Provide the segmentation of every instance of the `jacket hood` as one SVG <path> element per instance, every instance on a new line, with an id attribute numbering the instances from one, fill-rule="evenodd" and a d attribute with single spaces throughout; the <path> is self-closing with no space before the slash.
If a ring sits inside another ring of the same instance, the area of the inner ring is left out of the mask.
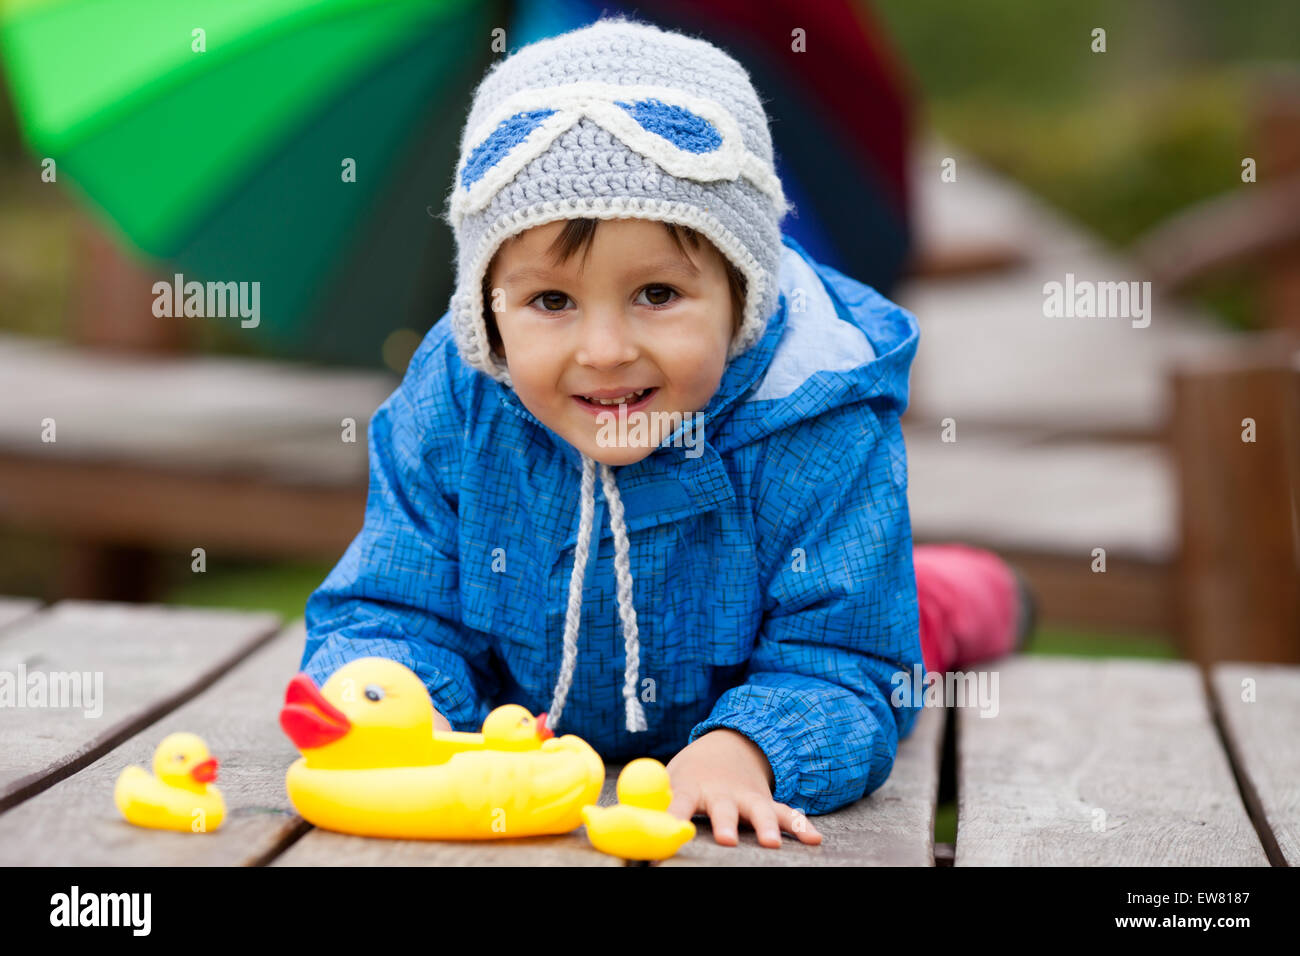
<path id="1" fill-rule="evenodd" d="M 713 424 L 712 443 L 723 453 L 842 405 L 867 402 L 879 411 L 890 410 L 901 416 L 909 401 L 909 372 L 920 337 L 915 317 L 871 288 L 813 259 L 793 237 L 783 236 L 779 306 L 760 345 L 732 363 L 707 411 L 706 430 Z"/>
<path id="2" fill-rule="evenodd" d="M 915 317 L 868 286 L 815 261 L 794 239 L 783 235 L 779 275 L 779 304 L 758 344 L 730 361 L 716 392 L 695 423 L 687 422 L 681 427 L 701 429 L 712 461 L 752 442 L 845 405 L 867 403 L 877 411 L 901 415 L 908 404 L 909 370 L 920 338 Z M 594 461 L 554 435 L 562 457 L 581 472 L 573 570 L 570 577 L 562 660 L 549 713 L 549 726 L 558 724 L 575 669 L 585 569 L 591 549 L 597 474 L 608 511 L 613 539 L 618 611 L 624 635 L 626 668 L 623 693 L 628 731 L 645 730 L 646 723 L 637 694 L 639 682 L 639 643 L 629 554 L 628 529 L 614 468 Z M 636 480 L 651 469 L 671 469 L 675 433 L 645 460 L 621 467 L 616 474 Z M 495 382 L 502 405 L 548 432 L 508 387 Z"/>

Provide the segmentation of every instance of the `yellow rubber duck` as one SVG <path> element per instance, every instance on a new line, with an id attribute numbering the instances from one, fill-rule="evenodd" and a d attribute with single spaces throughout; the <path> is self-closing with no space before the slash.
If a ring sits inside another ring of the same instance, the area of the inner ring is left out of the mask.
<path id="1" fill-rule="evenodd" d="M 390 659 L 373 657 L 355 660 L 337 670 L 319 690 L 308 676 L 300 673 L 290 682 L 280 716 L 281 726 L 304 755 L 287 770 L 286 787 L 290 800 L 303 818 L 319 827 L 360 835 L 415 839 L 490 839 L 569 832 L 581 824 L 581 807 L 596 799 L 604 780 L 604 763 L 591 747 L 575 735 L 553 737 L 545 721 L 517 705 L 504 705 L 487 716 L 482 733 L 433 731 L 433 706 L 422 681 L 413 671 Z"/>
<path id="2" fill-rule="evenodd" d="M 696 836 L 694 823 L 682 820 L 666 812 L 672 800 L 669 775 L 663 764 L 651 758 L 639 758 L 628 763 L 620 773 L 617 784 L 618 805 L 612 807 L 586 806 L 581 812 L 589 840 L 599 851 L 628 860 L 663 860 L 672 857 L 681 846 Z"/>
<path id="3" fill-rule="evenodd" d="M 115 803 L 127 821 L 138 826 L 187 832 L 212 832 L 224 821 L 225 807 L 222 795 L 213 782 L 217 777 L 218 761 L 212 757 L 205 742 L 195 734 L 179 732 L 168 735 L 159 745 L 154 754 L 152 775 L 139 766 L 128 766 L 119 774 L 114 791 Z"/>

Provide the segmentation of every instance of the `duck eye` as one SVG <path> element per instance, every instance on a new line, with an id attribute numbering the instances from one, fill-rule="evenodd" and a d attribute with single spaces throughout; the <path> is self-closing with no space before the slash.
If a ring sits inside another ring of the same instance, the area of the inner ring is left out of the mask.
<path id="1" fill-rule="evenodd" d="M 380 701 L 384 696 L 383 688 L 378 685 L 371 684 L 366 686 L 364 693 L 366 698 L 372 701 Z"/>
<path id="2" fill-rule="evenodd" d="M 176 762 L 182 762 L 186 759 L 184 754 L 177 754 L 172 758 Z"/>
<path id="3" fill-rule="evenodd" d="M 518 725 L 521 726 L 525 726 L 531 721 L 531 717 L 524 717 L 519 720 Z"/>

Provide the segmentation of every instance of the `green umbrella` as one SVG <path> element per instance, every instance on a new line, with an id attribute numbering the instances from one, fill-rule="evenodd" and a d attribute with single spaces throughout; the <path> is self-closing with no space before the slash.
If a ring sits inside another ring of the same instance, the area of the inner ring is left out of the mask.
<path id="1" fill-rule="evenodd" d="M 131 245 L 193 281 L 259 282 L 261 325 L 253 332 L 275 352 L 373 364 L 387 332 L 404 325 L 423 332 L 441 312 L 450 277 L 431 278 L 430 271 L 446 272 L 452 256 L 445 228 L 428 217 L 449 185 L 468 96 L 491 57 L 491 29 L 501 23 L 499 7 L 460 0 L 193 0 L 9 0 L 0 11 L 0 47 L 27 144 L 36 156 L 55 158 L 60 181 L 71 180 L 113 222 Z M 344 175 L 345 159 L 355 162 L 355 182 Z"/>

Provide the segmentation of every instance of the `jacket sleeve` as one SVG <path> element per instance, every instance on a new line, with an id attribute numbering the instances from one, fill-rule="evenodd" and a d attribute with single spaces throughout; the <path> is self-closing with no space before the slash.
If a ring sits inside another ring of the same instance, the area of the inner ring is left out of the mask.
<path id="1" fill-rule="evenodd" d="M 692 729 L 690 741 L 715 728 L 731 728 L 751 738 L 766 754 L 774 774 L 774 799 L 810 814 L 827 813 L 881 787 L 892 769 L 899 741 L 909 733 L 920 711 L 895 690 L 922 660 L 908 506 L 905 450 L 896 413 L 858 404 L 835 409 L 775 437 L 757 480 L 756 529 L 765 584 L 763 621 L 742 683 L 723 694 L 707 719 Z"/>
<path id="2" fill-rule="evenodd" d="M 490 651 L 483 636 L 461 625 L 458 589 L 458 486 L 464 416 L 456 409 L 449 382 L 448 359 L 436 326 L 412 360 L 402 383 L 375 413 L 369 425 L 369 488 L 363 527 L 332 572 L 308 600 L 305 611 L 307 635 L 301 669 L 320 684 L 340 666 L 358 657 L 381 656 L 396 660 L 415 671 L 427 686 L 435 707 L 458 730 L 477 730 L 488 708 L 483 699 L 494 690 Z"/>

